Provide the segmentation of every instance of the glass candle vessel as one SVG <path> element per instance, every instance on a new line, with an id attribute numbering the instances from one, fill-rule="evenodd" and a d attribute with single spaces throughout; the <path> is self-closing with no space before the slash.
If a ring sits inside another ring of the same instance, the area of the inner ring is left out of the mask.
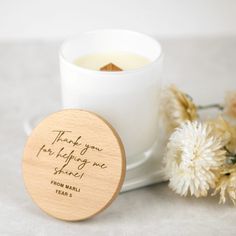
<path id="1" fill-rule="evenodd" d="M 88 110 L 96 113 L 105 118 L 117 131 L 121 138 L 125 148 L 127 161 L 127 168 L 129 169 L 141 164 L 147 159 L 152 148 L 158 137 L 158 112 L 161 88 L 161 76 L 162 54 L 160 44 L 154 39 L 144 34 L 125 30 L 98 30 L 91 32 L 85 33 L 64 42 L 61 47 L 60 52 L 61 85 L 62 93 L 62 100 L 63 108 L 76 108 Z M 107 53 L 111 54 L 114 52 L 131 53 L 142 56 L 148 59 L 150 63 L 135 69 L 109 72 L 89 69 L 81 67 L 75 64 L 75 60 L 80 57 L 96 53 Z"/>

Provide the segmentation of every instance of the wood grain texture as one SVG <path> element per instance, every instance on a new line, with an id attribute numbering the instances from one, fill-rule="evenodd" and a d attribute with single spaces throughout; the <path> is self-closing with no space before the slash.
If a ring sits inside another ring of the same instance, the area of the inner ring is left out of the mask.
<path id="1" fill-rule="evenodd" d="M 63 220 L 74 221 L 87 219 L 93 216 L 109 206 L 118 194 L 123 183 L 125 175 L 125 152 L 121 141 L 118 135 L 108 122 L 94 113 L 76 109 L 64 110 L 53 114 L 44 119 L 33 131 L 28 140 L 25 147 L 23 161 L 23 172 L 25 185 L 34 202 L 43 210 L 50 215 Z"/>

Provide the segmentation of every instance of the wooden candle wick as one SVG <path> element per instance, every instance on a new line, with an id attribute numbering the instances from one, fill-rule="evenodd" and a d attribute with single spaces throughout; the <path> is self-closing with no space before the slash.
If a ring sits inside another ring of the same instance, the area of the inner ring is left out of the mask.
<path id="1" fill-rule="evenodd" d="M 100 68 L 100 71 L 122 71 L 122 69 L 115 65 L 116 64 L 110 63 Z"/>

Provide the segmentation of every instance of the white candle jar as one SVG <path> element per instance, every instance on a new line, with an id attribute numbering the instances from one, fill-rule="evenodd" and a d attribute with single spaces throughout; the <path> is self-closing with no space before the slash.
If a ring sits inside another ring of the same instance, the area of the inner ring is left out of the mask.
<path id="1" fill-rule="evenodd" d="M 106 119 L 117 131 L 120 136 L 125 147 L 128 169 L 137 166 L 146 160 L 158 136 L 158 112 L 161 88 L 161 76 L 162 54 L 160 44 L 154 39 L 146 35 L 140 33 L 124 30 L 99 30 L 91 32 L 85 33 L 78 36 L 63 43 L 60 52 L 61 83 L 63 108 L 79 108 L 95 112 Z M 137 69 L 113 72 L 89 70 L 74 64 L 76 58 L 93 53 L 112 52 L 112 51 L 131 52 L 145 57 L 149 59 L 150 63 Z"/>

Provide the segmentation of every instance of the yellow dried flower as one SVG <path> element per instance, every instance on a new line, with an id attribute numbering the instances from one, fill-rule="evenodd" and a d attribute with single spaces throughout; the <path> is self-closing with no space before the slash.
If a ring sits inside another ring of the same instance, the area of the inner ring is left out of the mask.
<path id="1" fill-rule="evenodd" d="M 174 85 L 170 85 L 164 92 L 162 97 L 161 108 L 163 117 L 162 117 L 164 122 L 166 126 L 167 131 L 172 131 L 182 123 L 186 121 L 192 121 L 197 119 L 198 118 L 197 109 L 196 105 L 192 102 L 192 100 L 189 96 L 182 92 L 176 87 Z"/>
<path id="2" fill-rule="evenodd" d="M 219 203 L 225 203 L 227 194 L 228 194 L 229 199 L 230 198 L 234 205 L 236 205 L 236 164 L 226 165 L 223 167 L 222 168 L 220 172 L 221 176 L 218 182 L 215 190 L 213 194 L 211 195 L 216 195 L 219 191 L 220 195 L 220 199 Z"/>
<path id="3" fill-rule="evenodd" d="M 215 135 L 217 135 L 221 137 L 225 140 L 225 146 L 229 152 L 234 153 L 236 153 L 236 127 L 232 125 L 227 121 L 220 116 L 217 119 L 209 121 L 207 122 L 216 128 L 215 129 Z"/>
<path id="4" fill-rule="evenodd" d="M 232 92 L 228 92 L 225 97 L 224 112 L 224 113 L 230 117 L 235 118 L 236 120 L 236 92 L 234 91 L 230 91 Z"/>

